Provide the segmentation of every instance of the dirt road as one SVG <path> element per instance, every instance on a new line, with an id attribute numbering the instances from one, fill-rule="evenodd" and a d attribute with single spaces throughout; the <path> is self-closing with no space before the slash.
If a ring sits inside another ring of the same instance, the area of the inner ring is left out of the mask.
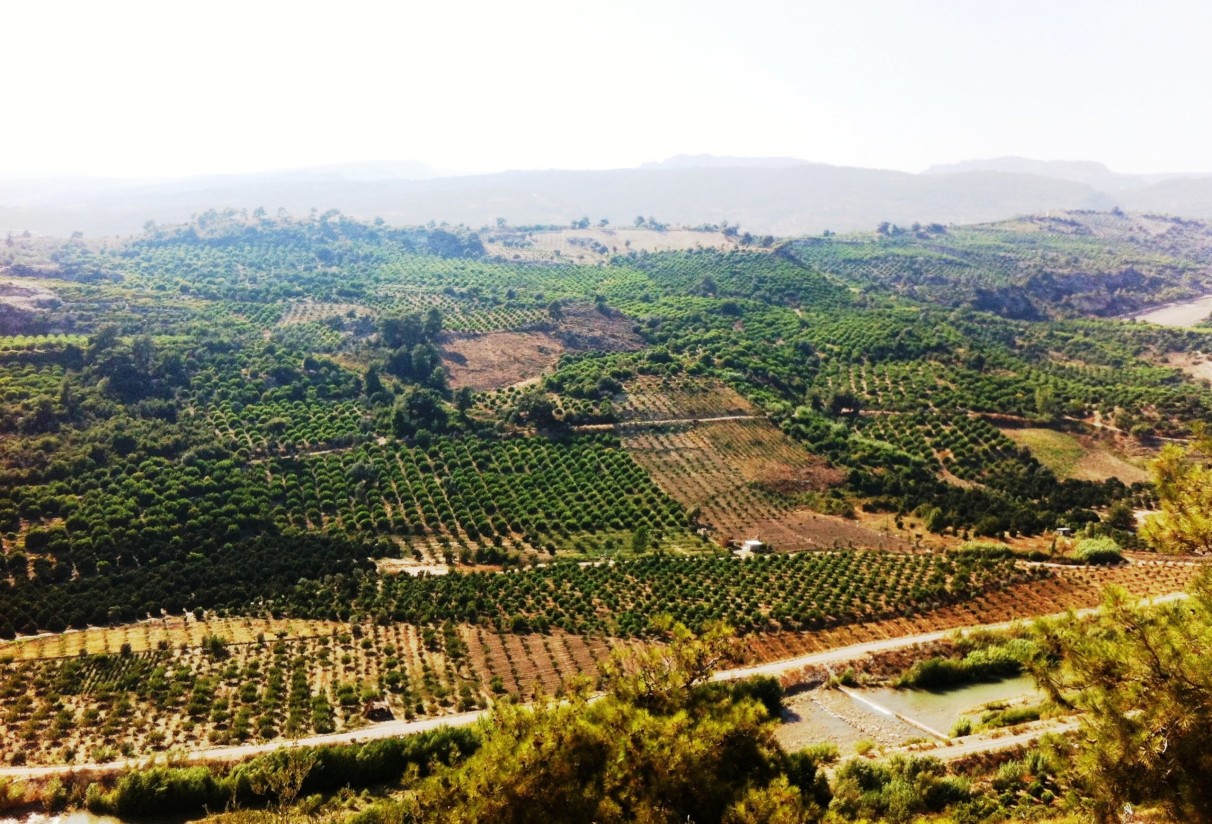
<path id="1" fill-rule="evenodd" d="M 169 762 L 228 762 L 242 760 L 283 748 L 344 744 L 411 735 L 447 726 L 457 727 L 471 725 L 488 714 L 488 709 L 411 721 L 387 721 L 352 731 L 237 746 L 211 748 L 180 752 L 160 753 L 153 757 L 122 759 L 101 763 L 15 767 L 0 767 L 0 778 L 5 777 L 24 779 L 57 775 L 78 771 L 85 772 L 111 772 Z"/>
<path id="2" fill-rule="evenodd" d="M 748 667 L 722 671 L 715 674 L 714 680 L 732 680 L 762 675 L 777 676 L 809 666 L 825 666 L 843 663 L 868 654 L 900 649 L 941 640 L 957 633 L 964 633 L 981 630 L 1003 630 L 1012 627 L 1016 622 L 1008 621 L 956 629 L 950 629 L 877 640 Z M 1188 598 L 1184 591 L 1148 599 L 1144 603 L 1155 604 Z M 1075 611 L 1078 616 L 1094 614 L 1100 608 L 1095 607 Z M 1046 616 L 1026 616 L 1019 621 L 1025 622 L 1058 615 Z"/>
<path id="3" fill-rule="evenodd" d="M 885 756 L 898 752 L 935 757 L 943 761 L 951 761 L 975 754 L 1002 751 L 1032 744 L 1044 735 L 1070 732 L 1078 728 L 1079 720 L 1072 718 L 1041 721 L 1010 735 L 1003 731 L 973 735 L 949 740 L 936 746 L 924 749 L 919 746 L 888 751 Z"/>
<path id="4" fill-rule="evenodd" d="M 706 424 L 720 422 L 748 420 L 765 419 L 764 415 L 745 414 L 710 417 L 699 417 L 652 419 L 636 419 L 620 421 L 616 423 L 594 424 L 585 424 L 573 426 L 573 431 L 580 432 L 605 431 L 628 428 L 642 428 L 669 425 L 683 425 Z"/>

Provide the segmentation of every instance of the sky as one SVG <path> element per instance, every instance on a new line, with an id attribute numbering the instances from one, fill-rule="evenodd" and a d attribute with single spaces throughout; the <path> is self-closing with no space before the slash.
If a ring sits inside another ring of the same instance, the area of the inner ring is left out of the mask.
<path id="1" fill-rule="evenodd" d="M 1202 89 L 1212 74 L 1212 3 L 1171 0 L 1017 0 L 1013 4 L 963 0 L 749 0 L 745 2 L 658 0 L 529 0 L 400 2 L 228 0 L 158 2 L 11 0 L 0 8 L 4 116 L 0 123 L 0 177 L 75 175 L 169 177 L 264 171 L 358 161 L 403 160 L 464 173 L 520 169 L 629 167 L 679 154 L 795 157 L 823 163 L 920 171 L 932 164 L 1008 155 L 1045 159 L 1100 160 L 1119 172 L 1212 172 L 1212 112 Z"/>

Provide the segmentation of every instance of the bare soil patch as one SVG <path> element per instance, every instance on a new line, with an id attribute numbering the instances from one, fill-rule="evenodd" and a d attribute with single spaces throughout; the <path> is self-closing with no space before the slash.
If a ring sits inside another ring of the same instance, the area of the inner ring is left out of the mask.
<path id="1" fill-rule="evenodd" d="M 592 304 L 573 304 L 562 308 L 562 317 L 552 334 L 569 349 L 575 351 L 635 351 L 644 347 L 644 341 L 635 330 L 635 320 L 615 310 L 598 307 Z"/>
<path id="2" fill-rule="evenodd" d="M 1128 461 L 1103 448 L 1092 448 L 1082 457 L 1075 468 L 1072 477 L 1081 480 L 1102 481 L 1114 477 L 1129 485 L 1138 482 L 1146 482 L 1150 480 L 1150 473 L 1142 467 Z"/>
<path id="3" fill-rule="evenodd" d="M 451 386 L 457 389 L 466 387 L 476 391 L 501 389 L 537 376 L 553 367 L 566 347 L 550 333 L 539 331 L 518 332 L 506 331 L 478 335 L 464 334 L 448 335 L 441 348 L 443 363 L 449 376 Z"/>
<path id="4" fill-rule="evenodd" d="M 891 531 L 882 532 L 871 529 L 857 521 L 823 514 L 807 509 L 797 509 L 773 518 L 756 521 L 752 525 L 755 537 L 767 542 L 778 549 L 792 551 L 844 548 L 871 548 L 889 550 L 908 550 L 911 545 L 903 535 Z"/>
<path id="5" fill-rule="evenodd" d="M 909 544 L 901 537 L 867 528 L 856 521 L 821 514 L 804 505 L 805 497 L 826 491 L 844 481 L 846 475 L 789 438 L 737 392 L 717 381 L 683 377 L 674 379 L 641 378 L 629 383 L 619 409 L 627 425 L 618 427 L 625 446 L 667 494 L 698 514 L 698 520 L 720 542 L 760 538 L 781 551 L 853 547 L 906 548 Z M 647 422 L 677 420 L 683 423 L 643 425 Z M 721 420 L 717 418 L 754 415 L 751 419 Z"/>
<path id="6" fill-rule="evenodd" d="M 1168 357 L 1166 363 L 1171 366 L 1177 367 L 1196 380 L 1212 383 L 1212 355 L 1205 354 L 1177 353 L 1171 353 Z"/>
<path id="7" fill-rule="evenodd" d="M 615 407 L 622 421 L 631 422 L 705 418 L 761 414 L 759 410 L 732 388 L 717 381 L 682 376 L 661 378 L 641 376 L 628 382 L 623 398 Z"/>
<path id="8" fill-rule="evenodd" d="M 850 547 L 906 548 L 909 544 L 898 536 L 874 531 L 854 521 L 821 514 L 804 505 L 804 496 L 825 491 L 844 480 L 844 474 L 796 443 L 765 418 L 715 420 L 647 426 L 630 424 L 619 429 L 624 445 L 664 491 L 688 509 L 697 512 L 697 520 L 721 543 L 758 537 L 781 551 Z M 692 412 L 718 412 L 718 403 L 730 404 L 725 386 L 700 395 L 680 386 L 666 395 L 650 385 L 650 394 L 645 395 L 632 386 L 628 390 L 628 405 L 634 416 L 677 416 Z"/>
<path id="9" fill-rule="evenodd" d="M 321 321 L 334 317 L 350 316 L 373 317 L 375 313 L 370 309 L 359 304 L 327 302 L 305 300 L 293 303 L 286 310 L 279 321 L 278 326 L 287 326 L 301 323 Z"/>
<path id="10" fill-rule="evenodd" d="M 0 334 L 20 334 L 31 328 L 31 324 L 61 303 L 59 296 L 52 291 L 36 283 L 5 280 L 0 282 Z"/>
<path id="11" fill-rule="evenodd" d="M 431 576 L 449 574 L 450 566 L 444 563 L 431 563 L 419 562 L 411 559 L 389 558 L 381 558 L 375 560 L 376 569 L 382 574 L 391 575 L 397 575 L 402 574 L 417 577 L 422 575 Z"/>
<path id="12" fill-rule="evenodd" d="M 564 351 L 631 351 L 641 348 L 643 343 L 634 330 L 634 321 L 614 311 L 603 311 L 592 305 L 565 306 L 561 320 L 527 330 L 447 334 L 441 347 L 443 361 L 454 389 L 466 387 L 476 391 L 500 389 L 533 380 L 552 368 Z"/>
<path id="13" fill-rule="evenodd" d="M 1192 327 L 1209 318 L 1212 313 L 1212 296 L 1206 296 L 1189 302 L 1166 305 L 1135 316 L 1136 320 L 1142 321 L 1159 325 L 1175 327 Z"/>

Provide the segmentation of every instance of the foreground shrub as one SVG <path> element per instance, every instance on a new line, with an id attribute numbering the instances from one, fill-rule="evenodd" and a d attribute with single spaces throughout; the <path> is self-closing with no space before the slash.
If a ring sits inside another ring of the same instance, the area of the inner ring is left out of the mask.
<path id="1" fill-rule="evenodd" d="M 837 771 L 830 814 L 840 816 L 842 820 L 878 819 L 896 823 L 910 821 L 921 814 L 941 812 L 949 806 L 969 800 L 971 795 L 969 782 L 965 779 L 949 775 L 943 763 L 936 758 L 895 756 L 883 764 L 855 758 L 842 764 Z"/>

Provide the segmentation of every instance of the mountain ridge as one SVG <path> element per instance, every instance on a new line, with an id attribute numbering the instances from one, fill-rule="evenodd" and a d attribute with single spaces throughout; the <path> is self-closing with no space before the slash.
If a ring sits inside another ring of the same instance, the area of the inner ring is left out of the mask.
<path id="1" fill-rule="evenodd" d="M 1095 162 L 1036 161 L 1014 158 L 962 162 L 917 173 L 814 163 L 788 158 L 750 158 L 684 155 L 630 169 L 509 171 L 487 174 L 452 175 L 412 162 L 354 163 L 286 171 L 154 181 L 126 181 L 109 179 L 0 181 L 0 231 L 63 235 L 79 230 L 91 236 L 139 233 L 146 222 L 178 223 L 209 209 L 283 209 L 295 215 L 333 208 L 360 218 L 380 217 L 395 225 L 416 225 L 434 221 L 483 226 L 502 218 L 514 224 L 563 224 L 584 216 L 628 224 L 640 215 L 687 226 L 726 221 L 754 232 L 784 236 L 871 229 L 881 222 L 967 224 L 1060 210 L 1121 208 L 1131 211 L 1160 211 L 1183 217 L 1212 218 L 1212 177 L 1120 175 Z"/>

